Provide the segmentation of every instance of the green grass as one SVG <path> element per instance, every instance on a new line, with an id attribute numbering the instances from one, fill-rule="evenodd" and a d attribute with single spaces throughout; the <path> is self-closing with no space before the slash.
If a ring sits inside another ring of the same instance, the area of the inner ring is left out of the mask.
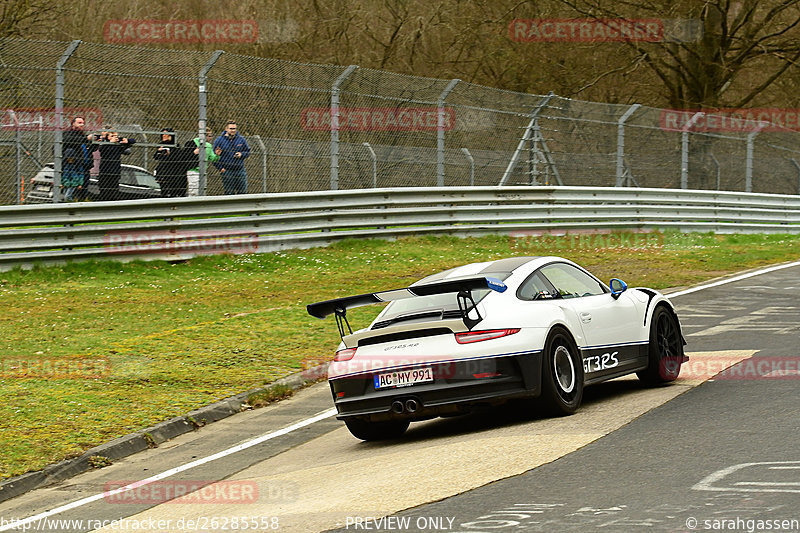
<path id="1" fill-rule="evenodd" d="M 305 305 L 314 301 L 376 290 L 401 287 L 431 273 L 465 263 L 519 255 L 561 255 L 577 261 L 605 280 L 618 276 L 630 284 L 663 288 L 684 286 L 743 269 L 800 258 L 800 236 L 772 235 L 653 235 L 649 238 L 627 235 L 510 238 L 497 236 L 479 238 L 419 237 L 392 242 L 377 240 L 344 241 L 326 248 L 251 255 L 201 257 L 179 264 L 91 262 L 0 274 L 0 477 L 8 478 L 78 454 L 98 444 L 237 393 L 259 387 L 331 357 L 339 339 L 333 320 L 319 321 L 306 314 Z M 369 307 L 350 311 L 353 328 L 366 326 L 379 308 Z"/>

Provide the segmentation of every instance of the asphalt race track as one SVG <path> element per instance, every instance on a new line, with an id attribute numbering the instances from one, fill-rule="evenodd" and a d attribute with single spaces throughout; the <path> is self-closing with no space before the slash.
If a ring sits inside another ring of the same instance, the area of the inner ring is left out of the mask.
<path id="1" fill-rule="evenodd" d="M 570 418 L 540 418 L 526 402 L 468 416 L 414 424 L 401 441 L 365 444 L 353 438 L 332 415 L 329 389 L 324 383 L 302 391 L 291 399 L 263 409 L 242 413 L 107 467 L 0 504 L 0 531 L 323 531 L 593 531 L 800 531 L 800 456 L 797 381 L 800 377 L 800 265 L 672 297 L 687 335 L 689 360 L 677 383 L 649 389 L 630 377 L 588 388 L 581 410 Z M 191 487 L 222 480 L 176 501 L 163 501 Z M 111 496 L 102 492 L 142 479 L 141 487 Z M 14 529 L 11 519 L 28 519 Z"/>
<path id="2" fill-rule="evenodd" d="M 800 419 L 797 415 L 800 372 L 800 266 L 681 296 L 674 299 L 686 333 L 689 351 L 754 350 L 753 359 L 651 411 L 609 435 L 569 455 L 527 473 L 399 514 L 415 527 L 419 517 L 454 516 L 454 531 L 666 531 L 670 532 L 723 530 L 734 531 L 800 531 Z M 688 370 L 707 371 L 690 361 Z"/>

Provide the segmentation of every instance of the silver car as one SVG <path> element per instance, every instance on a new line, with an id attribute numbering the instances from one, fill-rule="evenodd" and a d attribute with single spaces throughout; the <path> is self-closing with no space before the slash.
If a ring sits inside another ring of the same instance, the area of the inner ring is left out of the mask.
<path id="1" fill-rule="evenodd" d="M 126 164 L 122 164 L 119 185 L 119 199 L 123 200 L 161 198 L 161 189 L 153 174 L 141 167 Z M 39 170 L 31 181 L 31 187 L 25 198 L 25 203 L 51 203 L 53 199 L 53 187 L 54 163 L 49 163 Z M 99 196 L 99 187 L 96 174 L 91 174 L 88 188 L 88 198 L 95 201 Z"/>

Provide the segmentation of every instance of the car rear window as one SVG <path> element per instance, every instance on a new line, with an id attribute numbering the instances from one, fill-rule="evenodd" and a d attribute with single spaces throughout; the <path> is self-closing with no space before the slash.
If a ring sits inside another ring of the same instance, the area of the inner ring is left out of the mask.
<path id="1" fill-rule="evenodd" d="M 448 293 L 417 297 L 403 300 L 392 301 L 386 308 L 380 317 L 380 321 L 389 320 L 404 316 L 411 316 L 423 313 L 438 311 L 444 312 L 458 310 L 457 297 L 455 293 Z M 502 281 L 510 276 L 511 272 L 482 272 L 480 276 L 490 277 L 498 279 Z M 473 298 L 477 304 L 490 293 L 491 289 L 472 290 Z M 464 279 L 475 277 L 476 276 L 465 276 Z M 460 279 L 458 278 L 448 278 L 451 279 Z"/>

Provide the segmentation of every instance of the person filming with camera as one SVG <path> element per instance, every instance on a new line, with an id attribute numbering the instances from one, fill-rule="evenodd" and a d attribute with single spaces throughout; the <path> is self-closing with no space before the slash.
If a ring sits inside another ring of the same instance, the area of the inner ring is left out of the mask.
<path id="1" fill-rule="evenodd" d="M 131 146 L 135 144 L 135 139 L 125 137 L 121 138 L 118 133 L 110 127 L 98 134 L 94 135 L 91 151 L 99 151 L 101 156 L 98 179 L 99 191 L 99 200 L 104 201 L 110 201 L 119 199 L 119 184 L 121 172 L 121 155 L 129 155 Z"/>

